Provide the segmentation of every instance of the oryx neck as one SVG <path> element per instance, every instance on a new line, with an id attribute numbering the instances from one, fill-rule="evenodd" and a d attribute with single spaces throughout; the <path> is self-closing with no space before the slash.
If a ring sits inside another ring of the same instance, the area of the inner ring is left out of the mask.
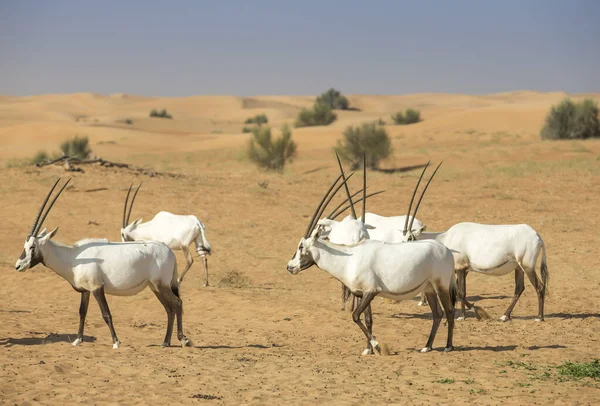
<path id="1" fill-rule="evenodd" d="M 59 242 L 55 242 L 51 240 L 48 240 L 39 246 L 40 251 L 42 258 L 42 262 L 47 268 L 51 269 L 66 280 L 73 285 L 74 281 L 72 266 L 73 262 L 74 248 L 65 244 Z"/>

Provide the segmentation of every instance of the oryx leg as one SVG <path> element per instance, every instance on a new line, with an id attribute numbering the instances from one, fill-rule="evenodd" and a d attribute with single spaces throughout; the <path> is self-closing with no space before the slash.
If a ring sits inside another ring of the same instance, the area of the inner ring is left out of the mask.
<path id="1" fill-rule="evenodd" d="M 370 334 L 372 335 L 372 330 L 373 322 L 371 305 L 369 304 L 366 308 L 364 312 L 365 322 L 367 328 Z M 373 346 L 372 346 L 370 341 L 368 339 L 367 344 L 367 348 L 363 351 L 363 355 L 367 355 L 372 354 L 374 353 Z M 357 298 L 357 306 L 360 301 L 361 300 Z"/>
<path id="2" fill-rule="evenodd" d="M 524 272 L 519 265 L 515 270 L 515 291 L 513 299 L 511 303 L 507 309 L 505 313 L 500 319 L 502 321 L 506 321 L 510 320 L 511 314 L 513 309 L 524 290 Z"/>
<path id="3" fill-rule="evenodd" d="M 428 304 L 428 300 L 426 295 L 425 292 L 421 292 L 420 297 L 420 301 L 418 302 L 418 306 L 424 306 Z"/>
<path id="4" fill-rule="evenodd" d="M 163 306 L 168 316 L 166 333 L 165 338 L 161 346 L 164 347 L 169 347 L 171 342 L 172 333 L 175 316 L 175 310 L 168 299 L 163 291 L 159 288 L 151 286 L 151 290 L 155 293 L 156 296 Z"/>
<path id="5" fill-rule="evenodd" d="M 179 294 L 179 287 L 171 287 L 168 291 L 170 294 L 170 300 L 172 301 L 177 320 L 177 336 L 180 341 L 182 346 L 191 346 L 191 341 L 185 336 L 183 332 L 182 317 L 183 310 L 182 305 L 182 301 Z"/>
<path id="6" fill-rule="evenodd" d="M 544 297 L 542 287 L 542 282 L 538 278 L 536 274 L 534 269 L 528 269 L 524 268 L 519 262 L 519 265 L 521 268 L 527 275 L 530 281 L 534 287 L 536 291 L 538 298 L 538 315 L 535 321 L 544 321 Z"/>
<path id="7" fill-rule="evenodd" d="M 81 301 L 79 311 L 80 318 L 80 322 L 77 336 L 76 340 L 71 344 L 76 346 L 83 342 L 85 320 L 87 313 L 89 303 L 90 293 L 89 291 L 81 292 Z"/>
<path id="8" fill-rule="evenodd" d="M 108 326 L 112 337 L 113 343 L 113 348 L 118 348 L 120 343 L 118 339 L 113 325 L 112 318 L 108 304 L 105 295 L 104 290 L 104 286 L 93 291 L 93 294 L 100 308 L 103 318 Z"/>
<path id="9" fill-rule="evenodd" d="M 447 321 L 448 329 L 447 344 L 444 350 L 446 352 L 453 351 L 453 340 L 454 318 L 454 306 L 449 292 L 442 289 L 438 289 L 438 296 L 443 306 Z"/>
<path id="10" fill-rule="evenodd" d="M 422 353 L 431 351 L 433 343 L 435 337 L 441 321 L 443 313 L 440 307 L 436 293 L 432 290 L 425 293 L 432 313 L 433 321 L 432 328 L 427 342 L 425 347 L 421 351 Z"/>
<path id="11" fill-rule="evenodd" d="M 468 269 L 460 269 L 456 271 L 457 276 L 458 294 L 458 299 L 461 303 L 461 309 L 460 316 L 456 319 L 460 321 L 464 320 L 466 316 L 465 307 L 471 310 L 475 306 L 466 299 L 466 278 L 468 273 Z"/>
<path id="12" fill-rule="evenodd" d="M 381 353 L 381 350 L 377 342 L 371 332 L 362 322 L 360 318 L 361 314 L 369 307 L 371 302 L 377 294 L 370 291 L 370 293 L 363 293 L 361 300 L 357 304 L 352 314 L 352 318 L 354 322 L 358 325 L 365 335 L 367 339 L 369 346 Z M 371 331 L 372 329 L 372 322 L 371 324 Z"/>
<path id="13" fill-rule="evenodd" d="M 180 284 L 183 279 L 184 275 L 185 275 L 192 265 L 194 261 L 189 249 L 189 247 L 182 247 L 182 250 L 186 258 L 186 262 L 187 262 L 186 266 L 182 273 L 179 277 L 178 280 L 178 284 L 179 282 Z"/>
<path id="14" fill-rule="evenodd" d="M 207 258 L 206 254 L 201 254 L 201 257 L 205 271 L 205 281 L 204 286 L 207 287 L 209 286 L 208 267 Z"/>

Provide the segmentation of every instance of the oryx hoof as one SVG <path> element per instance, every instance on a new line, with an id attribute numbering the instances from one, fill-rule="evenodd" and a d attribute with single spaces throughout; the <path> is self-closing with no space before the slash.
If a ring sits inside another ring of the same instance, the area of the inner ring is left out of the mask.
<path id="1" fill-rule="evenodd" d="M 160 346 L 164 348 L 169 347 L 170 347 L 170 342 L 166 342 L 166 341 L 160 344 Z"/>
<path id="2" fill-rule="evenodd" d="M 465 316 L 460 316 L 455 320 L 459 321 L 463 321 L 465 320 Z"/>
<path id="3" fill-rule="evenodd" d="M 542 322 L 545 320 L 542 318 L 535 318 L 535 321 L 538 322 Z"/>
<path id="4" fill-rule="evenodd" d="M 206 282 L 206 284 L 205 282 L 203 286 L 205 287 L 209 287 L 210 286 L 208 282 Z"/>
<path id="5" fill-rule="evenodd" d="M 117 341 L 113 343 L 113 349 L 115 349 L 119 348 L 120 343 L 117 339 Z"/>
<path id="6" fill-rule="evenodd" d="M 84 341 L 82 340 L 84 339 L 78 338 L 73 342 L 72 343 L 73 346 L 77 346 Z"/>
<path id="7" fill-rule="evenodd" d="M 372 349 L 370 348 L 368 348 L 364 350 L 361 355 L 373 355 L 374 353 Z"/>
<path id="8" fill-rule="evenodd" d="M 453 351 L 453 346 L 449 346 L 451 347 L 445 347 L 444 352 L 449 352 Z"/>
<path id="9" fill-rule="evenodd" d="M 427 301 L 419 301 L 417 305 L 420 306 L 424 306 L 428 304 Z"/>
<path id="10" fill-rule="evenodd" d="M 183 347 L 187 347 L 192 345 L 192 342 L 187 337 L 183 337 L 180 341 L 181 341 L 181 346 Z"/>
<path id="11" fill-rule="evenodd" d="M 425 347 L 419 352 L 424 353 L 432 351 L 432 347 Z"/>
<path id="12" fill-rule="evenodd" d="M 504 315 L 500 317 L 500 321 L 504 322 L 509 321 L 510 321 L 510 316 Z"/>

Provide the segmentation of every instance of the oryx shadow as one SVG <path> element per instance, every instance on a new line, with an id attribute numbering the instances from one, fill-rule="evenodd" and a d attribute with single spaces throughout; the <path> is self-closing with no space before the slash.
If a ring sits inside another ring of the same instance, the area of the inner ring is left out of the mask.
<path id="1" fill-rule="evenodd" d="M 494 295 L 496 296 L 488 295 L 476 295 L 472 296 L 468 296 L 466 299 L 471 302 L 490 299 L 490 300 L 497 299 L 506 299 L 511 298 L 514 296 L 502 295 Z"/>
<path id="2" fill-rule="evenodd" d="M 208 350 L 231 349 L 237 349 L 250 348 L 261 349 L 278 348 L 283 347 L 283 345 L 277 344 L 271 346 L 267 345 L 257 344 L 250 344 L 246 345 L 235 346 L 223 345 L 192 345 L 188 348 L 194 348 Z M 181 346 L 177 344 L 172 344 L 168 347 L 162 347 L 165 348 L 180 348 Z M 152 344 L 147 347 L 161 347 L 161 345 L 156 344 Z"/>
<path id="3" fill-rule="evenodd" d="M 12 337 L 0 339 L 0 344 L 6 347 L 19 346 L 30 346 L 50 344 L 62 342 L 71 343 L 77 338 L 77 334 L 56 334 L 52 333 L 44 337 L 28 337 L 12 338 Z M 84 335 L 83 343 L 90 342 L 94 342 L 98 339 L 94 336 L 90 336 Z"/>
<path id="4" fill-rule="evenodd" d="M 566 313 L 563 312 L 559 313 L 544 314 L 544 318 L 570 319 L 579 319 L 596 318 L 600 318 L 600 313 Z M 510 318 L 518 320 L 530 320 L 538 318 L 534 315 L 526 316 L 514 316 L 514 315 Z"/>

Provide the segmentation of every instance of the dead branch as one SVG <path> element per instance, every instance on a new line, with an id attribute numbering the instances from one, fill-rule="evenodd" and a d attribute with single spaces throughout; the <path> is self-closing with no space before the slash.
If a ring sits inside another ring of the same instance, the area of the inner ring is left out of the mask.
<path id="1" fill-rule="evenodd" d="M 79 168 L 78 168 L 73 165 L 97 164 L 100 166 L 109 168 L 112 167 L 128 169 L 134 172 L 151 177 L 160 176 L 164 176 L 176 178 L 182 177 L 181 174 L 154 171 L 139 167 L 134 166 L 130 164 L 108 161 L 101 158 L 83 159 L 66 155 L 46 162 L 37 163 L 35 167 L 42 167 L 64 162 L 65 171 L 75 171 L 84 172 Z"/>

